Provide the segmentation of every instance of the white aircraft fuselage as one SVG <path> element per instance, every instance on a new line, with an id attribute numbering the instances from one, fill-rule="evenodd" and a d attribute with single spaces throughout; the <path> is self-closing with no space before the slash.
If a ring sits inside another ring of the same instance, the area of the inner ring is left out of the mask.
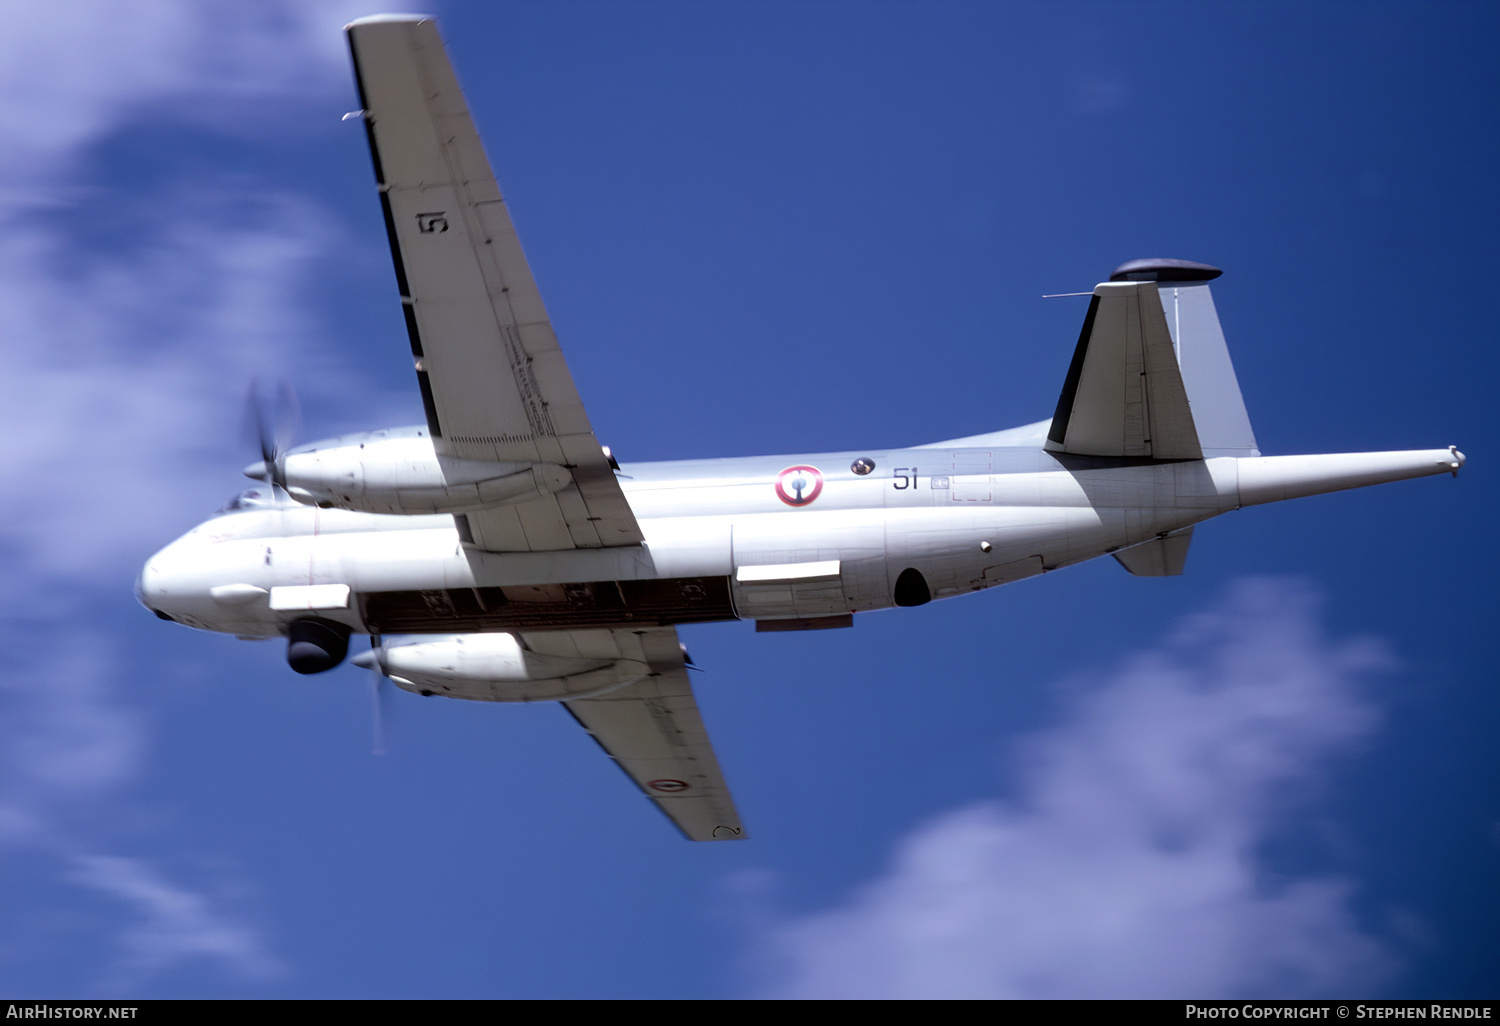
<path id="1" fill-rule="evenodd" d="M 1144 574 L 1181 572 L 1181 562 L 1131 566 L 1127 553 L 1146 542 L 1163 546 L 1157 560 L 1171 560 L 1170 542 L 1191 526 L 1241 506 L 1456 470 L 1463 457 L 1451 449 L 1277 457 L 1226 457 L 1165 462 L 1048 453 L 1040 446 L 1046 423 L 994 435 L 995 445 L 953 444 L 908 449 L 625 464 L 617 476 L 646 540 L 640 546 L 494 554 L 465 548 L 452 514 L 382 514 L 300 504 L 278 489 L 275 500 L 251 498 L 200 525 L 155 555 L 140 574 L 140 600 L 159 615 L 193 627 L 249 637 L 283 636 L 292 620 L 312 614 L 365 634 L 447 633 L 682 624 L 744 618 L 773 630 L 847 626 L 850 615 L 961 595 L 1121 551 L 1129 569 Z M 375 451 L 387 440 L 425 441 L 425 429 L 414 428 L 320 442 L 307 451 Z"/>

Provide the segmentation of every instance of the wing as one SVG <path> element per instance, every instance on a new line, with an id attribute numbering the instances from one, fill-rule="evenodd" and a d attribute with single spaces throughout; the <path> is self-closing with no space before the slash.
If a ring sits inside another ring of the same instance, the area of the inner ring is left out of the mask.
<path id="1" fill-rule="evenodd" d="M 587 417 L 433 20 L 399 15 L 360 19 L 346 27 L 419 386 L 437 453 L 470 460 L 554 463 L 570 469 L 574 483 L 553 495 L 469 515 L 459 528 L 476 547 L 494 551 L 529 551 L 633 545 L 643 537 Z"/>
<path id="2" fill-rule="evenodd" d="M 674 627 L 607 630 L 552 631 L 521 634 L 524 643 L 534 651 L 555 655 L 636 659 L 650 664 L 654 675 L 627 687 L 596 698 L 565 702 L 564 706 L 615 762 L 689 839 L 701 841 L 744 839 L 745 834 L 701 718 L 688 677 L 683 651 Z"/>

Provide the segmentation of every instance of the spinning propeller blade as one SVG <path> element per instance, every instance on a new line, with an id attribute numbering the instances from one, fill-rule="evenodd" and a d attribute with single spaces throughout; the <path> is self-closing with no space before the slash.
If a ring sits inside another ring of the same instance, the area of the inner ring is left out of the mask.
<path id="1" fill-rule="evenodd" d="M 244 422 L 246 432 L 259 447 L 261 462 L 244 468 L 246 476 L 266 481 L 274 489 L 286 490 L 285 457 L 299 426 L 300 414 L 296 395 L 290 384 L 283 379 L 270 386 L 257 377 L 252 381 L 248 392 Z"/>
<path id="2" fill-rule="evenodd" d="M 380 756 L 387 754 L 386 733 L 385 728 L 391 691 L 379 661 L 377 651 L 381 643 L 380 635 L 371 635 L 371 652 L 360 654 L 351 661 L 357 665 L 368 668 L 370 672 L 368 689 L 371 705 L 372 733 L 372 755 Z"/>

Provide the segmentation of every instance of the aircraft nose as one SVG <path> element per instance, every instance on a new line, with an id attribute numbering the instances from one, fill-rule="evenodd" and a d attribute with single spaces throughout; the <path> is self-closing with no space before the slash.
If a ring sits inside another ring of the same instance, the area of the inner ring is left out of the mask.
<path id="1" fill-rule="evenodd" d="M 263 461 L 257 461 L 246 466 L 242 471 L 243 475 L 249 478 L 259 480 L 265 480 L 267 473 L 266 463 Z"/>
<path id="2" fill-rule="evenodd" d="M 158 618 L 171 620 L 172 616 L 163 610 L 174 607 L 174 599 L 171 586 L 171 575 L 163 567 L 163 553 L 158 553 L 145 563 L 135 582 L 135 597 L 140 604 L 155 614 Z"/>
<path id="3" fill-rule="evenodd" d="M 160 617 L 166 618 L 160 607 L 162 596 L 159 589 L 161 574 L 155 557 L 154 557 L 145 563 L 135 582 L 135 597 L 140 604 Z"/>

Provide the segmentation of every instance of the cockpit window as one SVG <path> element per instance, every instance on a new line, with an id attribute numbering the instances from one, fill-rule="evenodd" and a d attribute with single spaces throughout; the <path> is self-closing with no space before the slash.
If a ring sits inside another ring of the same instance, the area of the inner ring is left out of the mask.
<path id="1" fill-rule="evenodd" d="M 268 487 L 246 489 L 233 498 L 217 512 L 222 514 L 252 509 L 267 508 L 274 508 L 277 504 Z"/>

